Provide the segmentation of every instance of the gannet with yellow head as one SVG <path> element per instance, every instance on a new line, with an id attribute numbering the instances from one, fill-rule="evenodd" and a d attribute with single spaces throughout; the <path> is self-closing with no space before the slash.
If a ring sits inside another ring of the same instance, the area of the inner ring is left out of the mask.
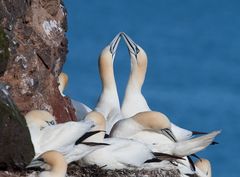
<path id="1" fill-rule="evenodd" d="M 73 99 L 71 99 L 71 101 L 76 112 L 77 121 L 83 120 L 83 119 L 86 115 L 88 112 L 92 111 L 91 108 L 90 108 L 85 104 L 80 102 Z M 58 77 L 58 80 L 59 84 L 58 88 L 60 92 L 63 97 L 66 95 L 63 93 L 65 89 L 68 82 L 68 75 L 66 73 L 62 72 L 61 72 Z"/>
<path id="2" fill-rule="evenodd" d="M 179 157 L 172 156 L 167 154 L 153 153 L 147 146 L 140 142 L 128 139 L 118 138 L 108 138 L 104 139 L 104 133 L 106 121 L 104 117 L 101 113 L 95 112 L 90 112 L 86 117 L 86 119 L 90 119 L 94 122 L 96 126 L 91 130 L 94 131 L 95 129 L 103 131 L 83 141 L 86 142 L 90 142 L 104 143 L 109 144 L 94 151 L 83 157 L 79 162 L 86 165 L 97 165 L 106 169 L 115 169 L 132 168 L 136 168 L 140 167 L 144 164 L 147 163 L 153 159 L 158 160 L 164 160 L 168 159 L 173 160 L 179 159 Z"/>
<path id="3" fill-rule="evenodd" d="M 78 160 L 88 153 L 97 148 L 98 147 L 90 147 L 80 143 L 79 140 L 89 132 L 94 125 L 94 121 L 87 120 L 76 122 L 72 122 L 72 121 L 60 124 L 53 124 L 54 120 L 55 120 L 53 116 L 48 112 L 43 110 L 33 110 L 28 113 L 25 116 L 28 127 L 30 131 L 31 139 L 33 143 L 35 152 L 35 156 L 32 162 L 29 166 L 30 167 L 34 166 L 36 159 L 42 154 L 47 151 L 53 150 L 61 152 L 64 156 L 68 164 L 69 163 Z M 38 164 L 38 162 L 35 163 Z"/>
<path id="4" fill-rule="evenodd" d="M 174 135 L 171 130 L 171 123 L 167 117 L 163 114 L 158 112 L 150 111 L 146 112 L 141 112 L 137 114 L 130 118 L 119 120 L 113 127 L 110 134 L 110 137 L 114 137 L 123 138 L 133 139 L 148 145 L 151 150 L 155 152 L 160 152 L 174 155 L 181 156 L 181 157 L 190 155 L 195 153 L 206 148 L 209 144 L 213 143 L 214 138 L 221 132 L 217 131 L 192 139 L 181 141 L 177 141 Z"/>
<path id="5" fill-rule="evenodd" d="M 42 177 L 65 177 L 67 172 L 67 163 L 63 155 L 60 153 L 56 151 L 48 151 L 42 154 L 41 154 L 40 158 L 42 158 L 44 163 L 45 163 L 50 166 L 50 169 L 42 172 L 37 176 Z"/>
<path id="6" fill-rule="evenodd" d="M 110 44 L 105 47 L 102 51 L 99 57 L 98 63 L 99 65 L 99 73 L 101 78 L 102 86 L 102 91 L 99 100 L 95 109 L 96 111 L 101 113 L 106 119 L 106 131 L 108 135 L 111 129 L 114 124 L 115 123 L 122 118 L 120 107 L 119 99 L 114 75 L 114 71 L 113 64 L 117 48 L 121 37 L 121 33 L 120 33 L 115 36 L 115 37 Z"/>

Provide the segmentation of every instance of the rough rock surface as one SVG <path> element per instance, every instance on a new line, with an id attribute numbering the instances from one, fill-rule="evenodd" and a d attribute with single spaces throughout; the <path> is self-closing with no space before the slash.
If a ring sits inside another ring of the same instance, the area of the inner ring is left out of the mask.
<path id="1" fill-rule="evenodd" d="M 0 59 L 1 63 L 0 68 L 0 82 L 6 83 L 11 87 L 10 92 L 13 99 L 23 115 L 30 110 L 35 109 L 41 109 L 48 110 L 56 116 L 57 122 L 65 122 L 71 120 L 76 120 L 73 108 L 69 99 L 61 96 L 57 88 L 58 87 L 57 78 L 65 61 L 67 50 L 67 40 L 65 36 L 67 26 L 66 23 L 66 12 L 60 0 L 5 0 L 0 2 L 0 25 L 3 30 L 0 30 L 0 39 L 9 39 L 7 40 L 1 40 L 0 49 Z M 9 54 L 1 55 L 9 44 Z"/>
<path id="2" fill-rule="evenodd" d="M 60 72 L 65 61 L 67 50 L 67 40 L 65 36 L 66 28 L 66 12 L 60 0 L 5 0 L 0 2 L 0 83 L 8 84 L 11 98 L 17 106 L 16 110 L 17 114 L 13 114 L 1 96 L 0 105 L 0 168 L 23 168 L 32 159 L 34 154 L 29 132 L 24 119 L 23 125 L 18 121 L 25 118 L 22 116 L 27 112 L 33 109 L 40 109 L 47 110 L 54 114 L 58 122 L 64 122 L 76 119 L 73 106 L 68 98 L 62 97 L 58 89 L 58 84 L 57 79 Z"/>
<path id="3" fill-rule="evenodd" d="M 10 169 L 8 168 L 15 169 L 23 168 L 29 164 L 34 156 L 34 151 L 30 136 L 29 130 L 27 127 L 25 119 L 21 114 L 16 106 L 12 100 L 8 91 L 4 84 L 0 84 L 0 169 Z"/>

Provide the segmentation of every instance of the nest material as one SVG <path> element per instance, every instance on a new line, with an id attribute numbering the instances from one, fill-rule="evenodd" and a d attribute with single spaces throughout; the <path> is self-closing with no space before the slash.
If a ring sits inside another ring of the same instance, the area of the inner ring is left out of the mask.
<path id="1" fill-rule="evenodd" d="M 161 169 L 149 170 L 142 170 L 144 169 L 138 170 L 131 170 L 127 169 L 117 170 L 106 170 L 94 165 L 86 167 L 83 167 L 75 163 L 73 163 L 68 166 L 68 177 L 180 177 L 180 175 L 179 171 L 175 169 L 165 170 Z M 0 171 L 0 177 L 17 177 L 36 176 L 33 174 L 37 174 L 34 171 L 30 170 L 26 171 Z"/>

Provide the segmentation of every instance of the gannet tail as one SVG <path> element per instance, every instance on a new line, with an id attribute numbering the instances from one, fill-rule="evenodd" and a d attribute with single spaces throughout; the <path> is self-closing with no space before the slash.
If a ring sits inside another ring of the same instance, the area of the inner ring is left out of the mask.
<path id="1" fill-rule="evenodd" d="M 221 131 L 213 131 L 213 132 L 199 137 L 184 141 L 177 142 L 174 151 L 174 155 L 181 156 L 187 156 L 195 153 L 204 149 L 213 142 L 214 138 L 219 134 L 220 134 Z"/>

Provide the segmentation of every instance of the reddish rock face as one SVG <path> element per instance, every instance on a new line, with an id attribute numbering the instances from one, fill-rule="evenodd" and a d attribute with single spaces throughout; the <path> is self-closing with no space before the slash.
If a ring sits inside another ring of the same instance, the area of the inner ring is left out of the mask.
<path id="1" fill-rule="evenodd" d="M 24 0 L 26 1 L 18 0 L 12 1 L 10 0 L 0 1 L 0 21 L 9 43 L 9 56 L 5 70 L 1 73 L 0 81 L 9 85 L 11 96 L 20 110 L 22 114 L 24 114 L 31 110 L 36 109 L 49 110 L 56 118 L 57 122 L 64 122 L 72 120 L 76 120 L 75 111 L 69 99 L 65 97 L 62 97 L 58 89 L 57 78 L 61 70 L 66 58 L 67 48 L 67 40 L 65 36 L 66 28 L 66 13 L 64 7 L 59 0 Z"/>

